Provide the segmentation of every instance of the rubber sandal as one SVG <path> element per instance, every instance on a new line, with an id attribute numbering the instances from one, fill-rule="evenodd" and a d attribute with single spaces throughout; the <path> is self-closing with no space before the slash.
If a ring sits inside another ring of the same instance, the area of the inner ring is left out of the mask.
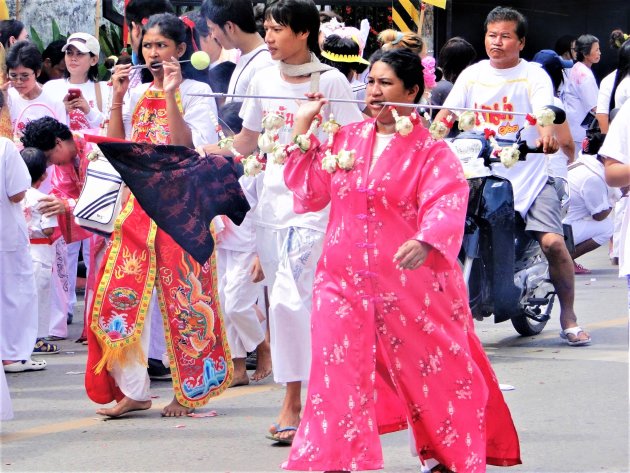
<path id="1" fill-rule="evenodd" d="M 562 330 L 559 335 L 560 335 L 561 339 L 565 340 L 569 346 L 583 346 L 591 344 L 591 336 L 587 339 L 579 340 L 581 339 L 573 340 L 569 339 L 568 335 L 572 335 L 578 338 L 580 333 L 587 333 L 579 326 L 575 326 L 577 327 L 573 327 L 566 329 Z"/>
<path id="2" fill-rule="evenodd" d="M 44 340 L 49 341 L 59 341 L 66 340 L 66 337 L 63 337 L 51 335 L 52 336 L 44 337 Z"/>
<path id="3" fill-rule="evenodd" d="M 592 271 L 586 268 L 580 264 L 574 262 L 574 274 L 579 275 L 587 275 L 592 273 Z"/>
<path id="4" fill-rule="evenodd" d="M 46 355 L 59 354 L 60 350 L 59 346 L 47 342 L 42 339 L 37 339 L 33 352 L 33 353 L 39 355 Z"/>
<path id="5" fill-rule="evenodd" d="M 267 434 L 265 437 L 277 443 L 284 445 L 292 445 L 293 440 L 295 436 L 295 433 L 297 431 L 297 427 L 293 426 L 288 426 L 276 429 L 276 434 Z M 294 433 L 291 437 L 283 438 L 277 437 L 277 434 L 283 432 L 287 432 L 292 430 Z M 276 423 L 272 425 L 277 425 Z"/>
<path id="6" fill-rule="evenodd" d="M 15 373 L 27 371 L 36 371 L 41 370 L 45 368 L 47 364 L 45 360 L 31 359 L 27 360 L 23 360 L 19 361 L 9 364 L 3 366 L 5 373 Z"/>

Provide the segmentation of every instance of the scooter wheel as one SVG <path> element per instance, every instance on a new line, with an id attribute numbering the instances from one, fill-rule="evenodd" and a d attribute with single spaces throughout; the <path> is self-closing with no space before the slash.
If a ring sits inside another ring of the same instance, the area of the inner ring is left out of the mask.
<path id="1" fill-rule="evenodd" d="M 540 334 L 546 325 L 548 320 L 542 321 L 537 321 L 533 319 L 523 313 L 520 315 L 516 316 L 511 319 L 512 324 L 516 331 L 522 336 L 532 336 Z"/>

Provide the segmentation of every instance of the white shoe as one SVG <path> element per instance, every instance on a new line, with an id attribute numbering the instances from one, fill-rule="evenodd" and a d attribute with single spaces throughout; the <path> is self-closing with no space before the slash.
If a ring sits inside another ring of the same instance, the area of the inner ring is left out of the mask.
<path id="1" fill-rule="evenodd" d="M 36 371 L 45 369 L 47 364 L 45 360 L 33 359 L 19 361 L 9 364 L 3 366 L 6 373 L 14 373 L 28 371 Z"/>

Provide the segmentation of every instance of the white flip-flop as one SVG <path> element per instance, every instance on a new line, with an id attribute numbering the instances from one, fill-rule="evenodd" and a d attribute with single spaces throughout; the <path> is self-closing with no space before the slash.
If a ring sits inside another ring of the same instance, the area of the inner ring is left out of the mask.
<path id="1" fill-rule="evenodd" d="M 569 346 L 583 346 L 591 344 L 591 337 L 581 340 L 579 339 L 571 341 L 568 337 L 569 334 L 573 335 L 576 337 L 578 337 L 580 333 L 587 333 L 579 326 L 563 329 L 559 334 L 561 338 L 566 341 Z"/>
<path id="2" fill-rule="evenodd" d="M 8 364 L 3 366 L 5 373 L 14 373 L 28 371 L 35 371 L 45 369 L 47 364 L 46 360 L 32 359 L 18 361 L 10 364 Z"/>

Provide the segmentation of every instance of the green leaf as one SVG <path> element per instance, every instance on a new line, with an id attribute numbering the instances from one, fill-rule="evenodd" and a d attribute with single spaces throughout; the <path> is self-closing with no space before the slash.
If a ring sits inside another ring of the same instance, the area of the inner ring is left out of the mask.
<path id="1" fill-rule="evenodd" d="M 36 45 L 40 52 L 41 54 L 45 48 L 41 39 L 36 30 L 31 26 L 30 29 L 30 38 L 32 42 Z"/>
<path id="2" fill-rule="evenodd" d="M 52 19 L 52 39 L 53 41 L 61 39 L 67 39 L 61 33 L 58 25 L 55 19 Z"/>

